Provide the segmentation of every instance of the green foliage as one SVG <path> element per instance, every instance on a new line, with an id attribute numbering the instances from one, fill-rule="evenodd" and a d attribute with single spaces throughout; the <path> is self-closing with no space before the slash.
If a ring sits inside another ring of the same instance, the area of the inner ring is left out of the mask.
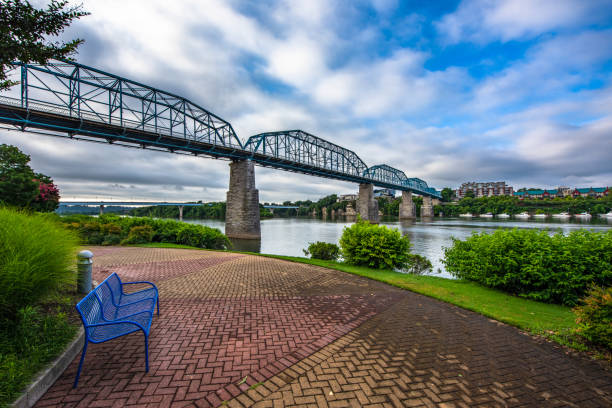
<path id="1" fill-rule="evenodd" d="M 407 263 L 406 272 L 417 275 L 421 275 L 431 271 L 433 266 L 431 262 L 425 257 L 417 254 L 410 254 L 409 259 Z"/>
<path id="2" fill-rule="evenodd" d="M 402 237 L 401 233 L 396 229 L 390 229 L 384 226 L 371 224 L 366 221 L 359 219 L 356 223 L 349 227 L 345 227 L 340 242 L 343 257 L 348 264 L 366 266 L 379 269 L 398 268 L 402 268 L 407 265 L 410 259 L 410 249 L 411 245 L 408 237 Z"/>
<path id="3" fill-rule="evenodd" d="M 516 214 L 526 211 L 530 213 L 551 214 L 566 212 L 573 214 L 577 214 L 586 211 L 592 214 L 601 214 L 612 210 L 612 196 L 598 198 L 588 197 L 579 197 L 575 198 L 571 197 L 547 199 L 521 200 L 519 198 L 511 196 L 491 196 L 493 197 L 469 198 L 464 198 L 455 204 L 451 205 L 436 206 L 437 212 L 442 212 L 447 216 L 457 216 L 464 213 L 481 214 L 489 212 L 496 214 L 506 213 L 509 214 Z"/>
<path id="4" fill-rule="evenodd" d="M 83 40 L 78 39 L 67 42 L 53 42 L 48 39 L 52 36 L 59 36 L 72 21 L 88 14 L 81 10 L 81 6 L 67 7 L 68 1 L 51 0 L 45 10 L 34 8 L 28 1 L 18 0 L 3 0 L 0 9 L 0 47 L 0 91 L 6 89 L 16 83 L 7 79 L 7 72 L 13 67 L 9 64 L 16 60 L 27 63 L 34 61 L 40 64 L 44 64 L 50 59 L 59 59 L 68 57 L 74 53 Z"/>
<path id="5" fill-rule="evenodd" d="M 310 243 L 308 249 L 303 251 L 306 256 L 310 255 L 311 258 L 325 260 L 335 260 L 339 258 L 340 252 L 340 248 L 336 244 L 319 241 L 312 243 Z"/>
<path id="6" fill-rule="evenodd" d="M 15 320 L 0 320 L 0 406 L 6 406 L 15 399 L 36 373 L 57 356 L 74 337 L 78 327 L 69 323 L 65 310 L 73 309 L 74 302 L 70 301 L 66 304 L 58 305 L 49 313 L 43 313 L 39 308 L 28 306 L 19 310 Z"/>
<path id="7" fill-rule="evenodd" d="M 441 194 L 443 203 L 444 202 L 448 202 L 452 201 L 453 197 L 455 196 L 455 192 L 451 188 L 447 187 L 443 189 L 442 188 Z"/>
<path id="8" fill-rule="evenodd" d="M 154 235 L 154 231 L 150 225 L 142 225 L 140 226 L 135 226 L 130 229 L 127 238 L 120 243 L 124 244 L 141 244 L 150 243 Z"/>
<path id="9" fill-rule="evenodd" d="M 400 198 L 391 199 L 379 197 L 377 200 L 378 202 L 379 209 L 383 214 L 383 216 L 399 216 L 399 207 L 401 202 Z"/>
<path id="10" fill-rule="evenodd" d="M 451 247 L 444 249 L 444 263 L 448 272 L 459 278 L 474 281 L 489 287 L 496 288 L 523 297 L 545 302 L 557 303 L 572 306 L 584 295 L 591 284 L 606 286 L 612 285 L 612 231 L 602 232 L 591 232 L 584 230 L 574 231 L 567 235 L 560 233 L 551 235 L 546 231 L 531 229 L 499 230 L 492 234 L 474 234 L 465 241 L 454 239 Z"/>
<path id="11" fill-rule="evenodd" d="M 76 276 L 73 270 L 78 241 L 76 236 L 51 217 L 36 215 L 29 215 L 13 210 L 5 208 L 0 208 L 0 317 L 14 318 L 18 310 L 26 306 L 34 304 L 57 289 L 75 280 Z"/>
<path id="12" fill-rule="evenodd" d="M 34 180 L 36 176 L 28 164 L 31 157 L 23 153 L 17 147 L 9 145 L 2 144 L 0 147 L 0 204 L 18 207 L 27 207 L 38 196 L 38 183 Z"/>
<path id="13" fill-rule="evenodd" d="M 185 206 L 183 209 L 183 217 L 186 219 L 225 219 L 226 203 L 222 202 L 217 202 L 215 203 L 207 203 L 200 206 Z M 178 206 L 151 206 L 149 207 L 145 207 L 135 208 L 129 211 L 129 214 L 133 216 L 143 217 L 164 218 L 170 218 L 179 219 L 179 210 Z"/>
<path id="14" fill-rule="evenodd" d="M 232 246 L 230 242 L 222 232 L 215 228 L 169 220 L 156 219 L 145 217 L 122 217 L 106 214 L 96 218 L 83 215 L 75 215 L 59 217 L 61 221 L 66 224 L 69 228 L 78 232 L 84 243 L 99 245 L 134 244 L 142 244 L 152 242 L 160 242 L 181 244 L 210 249 L 226 249 Z"/>
<path id="15" fill-rule="evenodd" d="M 231 245 L 226 236 L 222 234 L 219 230 L 200 225 L 190 224 L 184 224 L 179 230 L 177 234 L 176 243 L 200 248 L 221 249 L 229 248 Z"/>
<path id="16" fill-rule="evenodd" d="M 612 350 L 612 287 L 603 288 L 598 286 L 593 286 L 589 291 L 586 297 L 582 299 L 581 304 L 574 309 L 577 318 L 576 321 L 579 327 L 577 333 L 591 342 L 605 347 Z"/>

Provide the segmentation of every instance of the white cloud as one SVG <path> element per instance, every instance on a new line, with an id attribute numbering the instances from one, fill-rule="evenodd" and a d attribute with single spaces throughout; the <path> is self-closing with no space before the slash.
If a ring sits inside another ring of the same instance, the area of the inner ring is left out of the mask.
<path id="1" fill-rule="evenodd" d="M 501 71 L 485 79 L 474 88 L 474 100 L 470 105 L 470 109 L 479 110 L 485 110 L 508 105 L 525 100 L 558 98 L 560 93 L 569 98 L 573 87 L 588 85 L 591 80 L 596 77 L 601 65 L 612 59 L 612 49 L 607 45 L 612 43 L 612 29 L 602 31 L 588 31 L 577 34 L 559 36 L 543 42 L 531 48 L 524 59 L 514 63 Z"/>
<path id="2" fill-rule="evenodd" d="M 445 16 L 436 24 L 438 30 L 445 38 L 447 43 L 454 44 L 459 42 L 468 41 L 483 44 L 498 40 L 504 42 L 519 39 L 532 38 L 548 31 L 575 27 L 579 25 L 603 22 L 612 15 L 612 11 L 608 0 L 505 0 L 463 0 L 456 11 Z"/>

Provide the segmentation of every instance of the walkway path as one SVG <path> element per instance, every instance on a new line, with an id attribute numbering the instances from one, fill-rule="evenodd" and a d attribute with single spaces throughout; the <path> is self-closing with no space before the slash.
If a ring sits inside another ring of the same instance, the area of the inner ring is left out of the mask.
<path id="1" fill-rule="evenodd" d="M 363 278 L 323 268 L 246 255 L 195 250 L 94 247 L 94 279 L 101 280 L 112 270 L 127 280 L 153 280 L 160 288 L 161 316 L 154 318 L 150 340 L 150 373 L 145 374 L 142 337 L 135 334 L 89 348 L 78 388 L 71 388 L 78 360 L 74 361 L 36 406 L 194 407 L 221 406 L 369 406 L 562 406 L 595 407 L 612 406 L 612 374 L 592 362 L 566 355 L 551 344 L 540 344 L 513 328 L 447 304 Z"/>

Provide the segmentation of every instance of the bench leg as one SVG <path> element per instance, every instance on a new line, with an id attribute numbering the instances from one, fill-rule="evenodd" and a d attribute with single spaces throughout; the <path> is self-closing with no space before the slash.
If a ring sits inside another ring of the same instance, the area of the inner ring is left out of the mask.
<path id="1" fill-rule="evenodd" d="M 144 337 L 145 345 L 145 354 L 146 372 L 150 371 L 149 370 L 148 353 L 148 337 L 146 333 L 145 333 Z"/>
<path id="2" fill-rule="evenodd" d="M 78 368 L 75 380 L 72 388 L 76 388 L 77 386 L 85 356 L 87 348 L 88 343 L 88 339 L 86 337 L 84 340 L 84 345 L 83 349 Z"/>

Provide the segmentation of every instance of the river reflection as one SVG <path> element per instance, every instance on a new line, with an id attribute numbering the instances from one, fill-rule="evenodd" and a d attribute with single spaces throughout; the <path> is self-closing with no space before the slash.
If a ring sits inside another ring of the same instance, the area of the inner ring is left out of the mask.
<path id="1" fill-rule="evenodd" d="M 443 247 L 452 245 L 452 237 L 463 239 L 470 236 L 472 232 L 491 232 L 499 228 L 528 228 L 549 229 L 553 231 L 560 230 L 565 233 L 582 228 L 598 231 L 609 230 L 612 226 L 612 221 L 594 217 L 589 221 L 578 221 L 564 222 L 556 220 L 537 221 L 533 220 L 522 221 L 510 220 L 480 219 L 438 218 L 399 222 L 395 219 L 383 220 L 381 224 L 396 228 L 409 237 L 413 247 L 413 251 L 428 258 L 434 266 L 434 273 L 440 271 L 439 276 L 449 277 L 440 260 L 443 255 Z M 274 218 L 261 221 L 262 240 L 234 240 L 234 248 L 238 250 L 293 256 L 304 256 L 303 250 L 310 242 L 321 241 L 338 243 L 344 227 L 353 223 L 342 219 L 296 218 Z M 185 222 L 206 225 L 224 230 L 224 222 L 219 220 L 185 220 Z"/>

